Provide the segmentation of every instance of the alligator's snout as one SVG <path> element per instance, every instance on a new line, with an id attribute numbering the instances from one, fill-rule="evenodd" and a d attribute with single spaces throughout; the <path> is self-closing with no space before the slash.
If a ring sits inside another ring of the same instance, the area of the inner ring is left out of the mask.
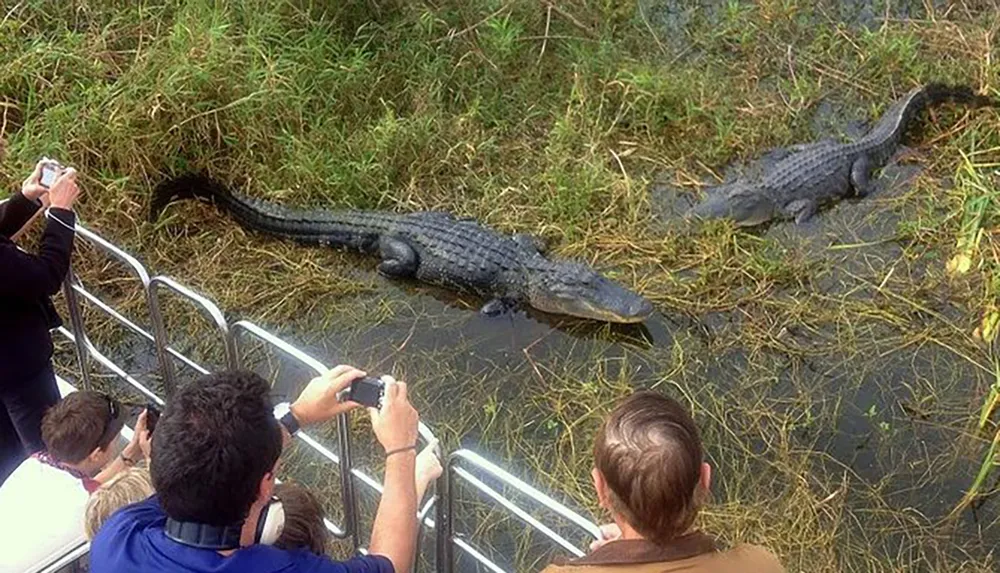
<path id="1" fill-rule="evenodd" d="M 766 190 L 760 186 L 732 183 L 713 188 L 705 200 L 691 208 L 686 215 L 688 219 L 714 219 L 727 218 L 733 221 L 738 227 L 756 226 L 772 219 L 777 211 Z"/>
<path id="2" fill-rule="evenodd" d="M 627 316 L 636 317 L 640 320 L 644 319 L 651 315 L 653 311 L 652 303 L 645 298 L 639 297 L 638 300 L 634 301 L 630 307 L 629 312 Z"/>
<path id="3" fill-rule="evenodd" d="M 531 306 L 546 312 L 614 323 L 640 323 L 652 314 L 653 306 L 647 299 L 618 283 L 602 276 L 586 266 L 564 262 L 552 262 L 549 268 L 531 273 L 528 296 Z"/>

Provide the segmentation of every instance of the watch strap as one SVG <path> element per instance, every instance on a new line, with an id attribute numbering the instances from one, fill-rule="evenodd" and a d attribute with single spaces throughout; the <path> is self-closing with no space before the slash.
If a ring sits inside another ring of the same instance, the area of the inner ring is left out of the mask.
<path id="1" fill-rule="evenodd" d="M 292 436 L 296 435 L 300 428 L 300 424 L 290 409 L 290 406 L 287 402 L 278 404 L 275 408 L 274 413 L 275 416 L 288 432 Z"/>

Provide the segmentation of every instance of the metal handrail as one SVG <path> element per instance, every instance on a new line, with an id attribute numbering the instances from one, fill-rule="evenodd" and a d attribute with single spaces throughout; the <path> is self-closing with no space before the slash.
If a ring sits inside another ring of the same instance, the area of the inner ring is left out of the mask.
<path id="1" fill-rule="evenodd" d="M 89 356 L 120 378 L 124 380 L 147 398 L 162 406 L 166 402 L 150 389 L 137 380 L 122 369 L 109 358 L 97 349 L 88 339 L 83 342 L 85 350 Z M 78 343 L 79 339 L 70 331 L 61 325 L 57 331 L 72 342 Z"/>
<path id="2" fill-rule="evenodd" d="M 126 266 L 132 273 L 142 283 L 158 358 L 161 373 L 164 377 L 166 389 L 169 397 L 173 381 L 173 365 L 161 342 L 166 339 L 165 327 L 158 306 L 152 296 L 150 286 L 150 275 L 143 265 L 133 256 L 82 225 L 78 220 L 73 228 L 77 236 L 86 239 L 89 243 Z M 75 274 L 71 263 L 64 285 L 63 291 L 66 298 L 75 337 L 75 348 L 84 388 L 89 389 L 91 384 L 87 359 L 88 347 L 93 348 L 87 336 L 76 291 L 83 288 Z M 53 218 L 50 211 L 46 210 L 44 215 L 48 218 Z"/>
<path id="3" fill-rule="evenodd" d="M 471 450 L 463 449 L 452 453 L 449 458 L 452 466 L 459 461 L 470 463 L 493 477 L 514 487 L 537 503 L 571 522 L 578 527 L 591 535 L 596 539 L 601 539 L 602 535 L 599 526 L 576 513 L 529 484 Z"/>
<path id="4" fill-rule="evenodd" d="M 150 315 L 159 317 L 159 331 L 155 337 L 154 341 L 161 364 L 164 369 L 164 389 L 168 399 L 176 389 L 176 375 L 168 351 L 169 342 L 162 317 L 159 300 L 158 288 L 162 287 L 174 292 L 182 298 L 192 303 L 211 318 L 221 335 L 225 346 L 226 364 L 228 368 L 237 368 L 236 354 L 229 326 L 223 313 L 212 301 L 170 278 L 165 276 L 155 276 L 147 283 L 146 288 L 149 303 Z"/>
<path id="5" fill-rule="evenodd" d="M 155 337 L 149 332 L 126 317 L 81 285 L 77 283 L 72 286 L 73 291 L 79 294 L 90 303 L 94 305 L 134 333 L 142 337 L 155 345 Z M 192 369 L 202 374 L 209 374 L 210 371 L 180 352 L 167 345 L 166 350 L 173 358 L 179 360 Z"/>
<path id="6" fill-rule="evenodd" d="M 84 387 L 90 388 L 88 359 L 94 360 L 148 398 L 162 405 L 164 400 L 105 355 L 88 339 L 78 297 L 83 297 L 96 308 L 134 333 L 154 343 L 168 401 L 175 387 L 174 359 L 202 374 L 208 370 L 168 344 L 157 291 L 166 288 L 198 307 L 214 324 L 225 346 L 227 368 L 242 368 L 244 360 L 243 337 L 250 336 L 280 352 L 319 376 L 328 370 L 322 362 L 250 321 L 240 320 L 230 325 L 221 310 L 208 298 L 165 276 L 151 276 L 137 259 L 78 223 L 76 229 L 78 236 L 126 265 L 143 285 L 152 332 L 148 332 L 85 288 L 71 269 L 67 276 L 63 290 L 67 300 L 72 330 L 60 326 L 57 331 L 74 344 Z M 455 535 L 453 529 L 454 483 L 460 479 L 573 555 L 582 555 L 583 551 L 460 465 L 464 463 L 485 475 L 519 491 L 534 502 L 578 527 L 595 538 L 600 538 L 600 530 L 595 524 L 471 450 L 462 449 L 444 458 L 445 472 L 436 484 L 436 491 L 417 513 L 421 527 L 435 529 L 435 559 L 437 572 L 450 573 L 454 570 L 454 547 L 458 549 L 491 571 L 500 573 L 504 570 L 463 537 Z M 352 439 L 347 413 L 337 417 L 338 446 L 336 454 L 305 432 L 300 431 L 297 436 L 303 443 L 340 468 L 344 523 L 342 527 L 325 519 L 326 526 L 335 537 L 342 539 L 350 538 L 355 552 L 364 553 L 358 533 L 356 482 L 381 496 L 382 488 L 380 481 L 354 466 L 351 451 Z M 421 438 L 428 442 L 436 439 L 428 426 L 421 422 L 419 426 Z M 60 562 L 68 563 L 73 560 L 65 557 Z M 428 514 L 435 511 L 433 520 Z"/>
<path id="7" fill-rule="evenodd" d="M 339 458 L 309 436 L 303 431 L 298 432 L 298 437 L 341 468 L 341 497 L 344 514 L 344 525 L 330 530 L 338 538 L 350 538 L 355 551 L 359 546 L 358 522 L 354 499 L 354 483 L 351 477 L 352 461 L 349 421 L 346 414 L 339 414 L 337 418 L 338 445 L 340 454 Z M 328 369 L 319 361 L 249 321 L 237 321 L 228 333 L 227 347 L 232 348 L 234 359 L 233 368 L 242 368 L 242 354 L 239 350 L 239 332 L 246 332 L 313 371 L 315 375 L 320 376 L 326 373 Z"/>
<path id="8" fill-rule="evenodd" d="M 584 551 L 563 537 L 467 471 L 458 466 L 458 462 L 466 462 L 493 478 L 514 488 L 548 510 L 569 521 L 596 539 L 601 539 L 601 532 L 598 526 L 475 452 L 465 449 L 453 452 L 447 459 L 443 475 L 438 482 L 443 501 L 438 507 L 437 519 L 440 526 L 437 530 L 436 549 L 438 557 L 445 565 L 438 570 L 444 573 L 452 573 L 454 565 L 453 546 L 458 546 L 470 554 L 483 555 L 477 550 L 473 552 L 471 544 L 455 536 L 453 515 L 454 511 L 454 485 L 456 476 L 461 478 L 534 529 L 540 532 L 576 557 L 584 556 Z"/>

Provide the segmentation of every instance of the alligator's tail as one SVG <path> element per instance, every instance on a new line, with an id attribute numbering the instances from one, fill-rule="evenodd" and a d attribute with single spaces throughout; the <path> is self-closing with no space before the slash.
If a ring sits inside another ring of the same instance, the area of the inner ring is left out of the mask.
<path id="1" fill-rule="evenodd" d="M 911 106 L 914 114 L 927 107 L 946 102 L 959 103 L 971 107 L 1000 107 L 1000 100 L 978 94 L 969 86 L 954 86 L 941 83 L 931 83 L 924 86 L 918 93 Z"/>
<path id="2" fill-rule="evenodd" d="M 371 250 L 377 243 L 379 236 L 394 222 L 394 214 L 368 211 L 297 210 L 236 194 L 219 181 L 202 174 L 186 174 L 163 182 L 154 189 L 150 205 L 150 221 L 156 221 L 167 205 L 176 200 L 196 198 L 208 201 L 227 212 L 243 227 L 268 234 L 301 242 L 340 245 L 364 251 Z"/>
<path id="3" fill-rule="evenodd" d="M 149 220 L 155 223 L 167 205 L 177 200 L 200 198 L 215 203 L 217 198 L 224 200 L 232 194 L 225 186 L 216 180 L 201 174 L 191 173 L 163 181 L 154 188 L 150 203 Z"/>
<path id="4" fill-rule="evenodd" d="M 1000 101 L 990 97 L 976 94 L 974 90 L 967 86 L 955 86 L 942 83 L 930 83 L 922 87 L 913 89 L 905 96 L 893 104 L 872 131 L 869 138 L 882 142 L 889 140 L 896 144 L 901 138 L 903 133 L 920 112 L 931 106 L 947 102 L 958 103 L 972 107 L 1000 107 Z"/>

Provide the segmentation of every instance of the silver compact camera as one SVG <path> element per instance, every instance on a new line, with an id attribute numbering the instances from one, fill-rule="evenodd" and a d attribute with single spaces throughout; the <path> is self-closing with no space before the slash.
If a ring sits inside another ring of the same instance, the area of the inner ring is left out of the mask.
<path id="1" fill-rule="evenodd" d="M 39 184 L 49 190 L 60 174 L 64 172 L 66 168 L 56 160 L 45 157 L 41 158 L 42 167 Z"/>

